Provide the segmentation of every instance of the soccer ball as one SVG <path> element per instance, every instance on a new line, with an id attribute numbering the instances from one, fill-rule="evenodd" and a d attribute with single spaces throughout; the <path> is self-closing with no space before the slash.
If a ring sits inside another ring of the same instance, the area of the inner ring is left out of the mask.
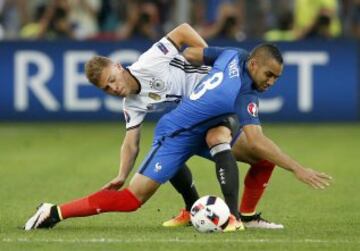
<path id="1" fill-rule="evenodd" d="M 215 196 L 211 196 L 207 195 L 202 197 L 195 202 L 192 207 L 190 212 L 192 225 L 194 226 L 197 231 L 206 233 L 211 232 L 221 232 L 227 224 L 230 215 L 230 211 L 226 203 L 220 198 Z"/>

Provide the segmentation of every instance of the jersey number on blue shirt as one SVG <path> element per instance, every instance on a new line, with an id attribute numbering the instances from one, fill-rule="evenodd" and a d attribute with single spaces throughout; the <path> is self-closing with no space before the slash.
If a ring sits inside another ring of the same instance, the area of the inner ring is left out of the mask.
<path id="1" fill-rule="evenodd" d="M 201 81 L 194 89 L 190 96 L 191 101 L 192 100 L 196 100 L 200 98 L 204 95 L 207 90 L 211 90 L 215 88 L 220 84 L 222 83 L 223 77 L 223 72 L 218 72 L 214 74 L 211 77 L 204 81 Z"/>

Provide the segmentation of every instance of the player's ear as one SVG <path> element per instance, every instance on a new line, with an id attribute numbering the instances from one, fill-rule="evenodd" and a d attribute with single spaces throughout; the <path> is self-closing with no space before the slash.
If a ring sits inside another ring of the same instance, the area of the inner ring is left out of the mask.
<path id="1" fill-rule="evenodd" d="M 256 69 L 256 59 L 255 58 L 251 58 L 249 61 L 249 67 L 252 71 L 255 67 Z"/>

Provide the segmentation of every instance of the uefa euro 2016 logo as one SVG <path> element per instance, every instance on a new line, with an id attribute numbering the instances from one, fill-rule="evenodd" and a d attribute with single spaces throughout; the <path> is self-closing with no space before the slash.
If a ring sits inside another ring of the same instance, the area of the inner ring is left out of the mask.
<path id="1" fill-rule="evenodd" d="M 257 117 L 258 115 L 258 107 L 256 103 L 252 102 L 248 104 L 247 109 L 248 113 L 253 117 Z"/>

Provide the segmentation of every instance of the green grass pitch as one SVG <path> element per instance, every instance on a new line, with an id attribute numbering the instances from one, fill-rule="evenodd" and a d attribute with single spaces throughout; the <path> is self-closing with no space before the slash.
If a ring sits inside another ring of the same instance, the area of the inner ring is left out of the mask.
<path id="1" fill-rule="evenodd" d="M 161 223 L 177 213 L 183 205 L 180 197 L 169 184 L 162 186 L 152 199 L 135 213 L 113 213 L 92 217 L 67 220 L 50 231 L 44 230 L 24 232 L 21 228 L 38 204 L 43 201 L 59 203 L 83 196 L 98 189 L 117 174 L 118 166 L 119 147 L 125 132 L 123 123 L 0 123 L 0 250 L 208 250 L 360 250 L 360 163 L 360 124 L 264 124 L 264 132 L 282 147 L 282 149 L 305 165 L 327 172 L 334 177 L 333 185 L 325 191 L 315 190 L 297 181 L 292 174 L 279 168 L 274 173 L 267 191 L 258 208 L 266 218 L 285 225 L 285 229 L 277 231 L 261 230 L 249 230 L 234 233 L 200 234 L 191 227 L 168 229 L 162 227 Z M 195 156 L 188 162 L 201 195 L 211 194 L 220 195 L 220 190 L 216 180 L 213 164 Z M 154 124 L 144 124 L 142 133 L 141 152 L 137 161 L 138 165 L 150 147 Z M 242 179 L 247 169 L 246 164 L 239 164 Z"/>

